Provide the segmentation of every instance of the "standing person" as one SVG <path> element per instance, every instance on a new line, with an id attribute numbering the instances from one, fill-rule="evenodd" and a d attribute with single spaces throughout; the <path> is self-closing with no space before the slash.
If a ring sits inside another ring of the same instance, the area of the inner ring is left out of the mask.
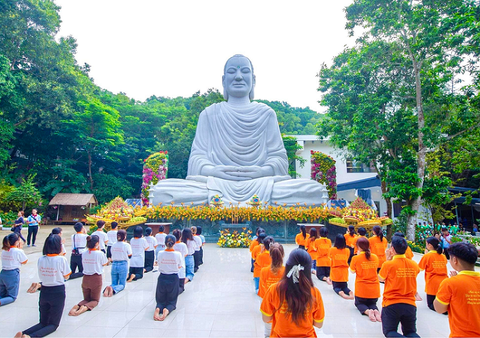
<path id="1" fill-rule="evenodd" d="M 455 272 L 452 277 L 442 281 L 438 290 L 434 304 L 435 310 L 439 313 L 444 313 L 448 311 L 449 324 L 450 328 L 450 337 L 480 337 L 480 272 L 475 271 L 475 264 L 478 258 L 478 251 L 476 247 L 469 243 L 458 242 L 453 244 L 449 247 L 450 263 Z"/>
<path id="2" fill-rule="evenodd" d="M 152 234 L 152 230 L 149 226 L 145 230 L 145 241 L 146 239 L 148 245 L 148 249 L 145 252 L 145 260 L 144 265 L 145 269 L 145 273 L 152 271 L 154 267 L 155 257 L 155 250 L 158 244 L 154 236 L 150 235 Z"/>
<path id="3" fill-rule="evenodd" d="M 154 321 L 163 321 L 172 311 L 176 309 L 176 305 L 179 291 L 178 284 L 179 286 L 179 279 L 178 274 L 182 266 L 182 259 L 181 254 L 173 249 L 176 241 L 175 237 L 169 234 L 165 239 L 166 249 L 158 253 L 157 261 L 160 274 L 158 278 L 156 292 L 156 308 L 154 314 Z"/>
<path id="4" fill-rule="evenodd" d="M 262 268 L 267 267 L 272 263 L 270 252 L 270 246 L 274 241 L 271 236 L 268 236 L 262 241 L 260 253 L 256 257 L 254 268 L 255 293 L 258 293 L 259 285 L 260 275 Z"/>
<path id="5" fill-rule="evenodd" d="M 186 269 L 186 273 L 185 284 L 193 280 L 194 274 L 194 260 L 193 255 L 195 251 L 197 245 L 194 239 L 191 230 L 192 229 L 186 228 L 182 230 L 182 242 L 186 244 L 188 250 L 188 254 L 185 258 Z"/>
<path id="6" fill-rule="evenodd" d="M 448 278 L 447 265 L 447 259 L 442 253 L 442 249 L 439 241 L 436 237 L 431 237 L 426 240 L 426 245 L 425 254 L 418 264 L 421 270 L 425 270 L 425 290 L 427 297 L 427 305 L 431 310 L 435 311 L 434 305 L 433 305 L 439 286 L 444 279 Z"/>
<path id="7" fill-rule="evenodd" d="M 33 247 L 35 247 L 35 243 L 37 234 L 39 229 L 39 225 L 41 221 L 41 216 L 37 214 L 37 209 L 32 209 L 32 214 L 28 217 L 26 222 L 28 225 L 27 243 L 27 247 L 29 247 L 31 242 Z"/>
<path id="8" fill-rule="evenodd" d="M 6 305 L 14 302 L 18 295 L 20 279 L 20 267 L 27 263 L 28 259 L 23 250 L 21 249 L 22 247 L 19 236 L 15 233 L 12 233 L 4 237 L 2 245 L 2 252 L 1 256 L 2 264 L 2 269 L 0 273 L 0 306 Z"/>
<path id="9" fill-rule="evenodd" d="M 312 259 L 312 273 L 316 275 L 316 269 L 317 249 L 315 245 L 315 244 L 317 237 L 317 229 L 313 227 L 310 230 L 309 237 L 307 241 L 306 239 L 306 249 L 308 253 L 309 253 Z"/>
<path id="10" fill-rule="evenodd" d="M 70 266 L 72 273 L 69 279 L 73 279 L 83 277 L 83 273 L 82 254 L 86 249 L 87 239 L 88 235 L 86 234 L 86 230 L 81 222 L 77 222 L 74 226 L 76 233 L 71 236 L 72 244 L 72 252 L 71 257 Z M 78 267 L 78 272 L 75 271 Z"/>
<path id="11" fill-rule="evenodd" d="M 354 253 L 356 245 L 357 236 L 355 232 L 355 228 L 353 225 L 349 225 L 348 228 L 347 233 L 344 235 L 347 247 L 350 251 L 350 254 L 348 260 L 348 265 L 350 265 L 351 260 L 354 255 Z"/>
<path id="12" fill-rule="evenodd" d="M 14 223 L 13 231 L 21 238 L 24 243 L 26 243 L 26 239 L 23 237 L 21 232 L 23 227 L 23 224 L 25 224 L 24 215 L 24 211 L 19 211 L 17 215 L 18 216 Z"/>
<path id="13" fill-rule="evenodd" d="M 303 225 L 301 225 L 300 228 L 300 233 L 296 235 L 295 241 L 299 248 L 305 250 L 306 242 L 306 241 L 309 237 L 309 234 L 306 233 L 306 227 Z"/>
<path id="14" fill-rule="evenodd" d="M 40 319 L 39 323 L 22 332 L 19 332 L 14 336 L 18 338 L 26 336 L 35 337 L 43 337 L 55 331 L 58 327 L 60 323 L 65 303 L 65 281 L 70 276 L 71 272 L 66 258 L 60 255 L 62 249 L 60 236 L 52 234 L 46 238 L 43 248 L 43 256 L 38 259 L 38 273 L 41 283 L 37 283 L 37 286 L 28 292 L 32 293 L 40 289 L 39 303 Z"/>
<path id="15" fill-rule="evenodd" d="M 442 234 L 441 236 L 443 252 L 448 260 L 449 258 L 449 253 L 448 249 L 452 243 L 451 241 L 452 237 L 449 232 L 447 228 L 442 228 Z"/>
<path id="16" fill-rule="evenodd" d="M 108 260 L 109 259 L 112 257 L 111 250 L 113 245 L 117 242 L 118 224 L 117 222 L 112 222 L 111 225 L 111 230 L 107 232 L 107 240 L 108 238 L 107 246 L 107 250 L 106 254 Z"/>
<path id="17" fill-rule="evenodd" d="M 84 312 L 93 310 L 99 304 L 102 287 L 102 281 L 103 267 L 109 263 L 104 253 L 99 250 L 99 237 L 95 235 L 87 237 L 87 250 L 82 253 L 82 262 L 84 270 L 84 274 L 82 284 L 83 300 L 72 308 L 69 313 L 70 316 L 77 316 L 84 313 Z"/>
<path id="18" fill-rule="evenodd" d="M 387 252 L 387 260 L 383 265 L 379 273 L 379 280 L 385 282 L 383 297 L 381 318 L 383 332 L 386 337 L 400 337 L 401 335 L 397 332 L 399 323 L 401 323 L 403 336 L 408 337 L 420 337 L 416 332 L 416 316 L 417 312 L 415 295 L 417 292 L 417 283 L 416 278 L 420 270 L 416 262 L 405 257 L 405 252 L 408 245 L 405 239 L 399 236 L 392 236 L 392 246 Z"/>
<path id="19" fill-rule="evenodd" d="M 185 243 L 181 242 L 181 232 L 178 228 L 173 231 L 173 235 L 176 239 L 176 241 L 173 247 L 175 251 L 176 251 L 180 252 L 182 259 L 182 266 L 179 272 L 179 295 L 184 292 L 184 288 L 186 275 L 186 269 L 185 258 L 188 254 L 188 249 Z"/>
<path id="20" fill-rule="evenodd" d="M 337 234 L 334 245 L 329 251 L 329 256 L 331 260 L 331 270 L 330 279 L 333 285 L 334 291 L 343 298 L 349 300 L 354 298 L 353 292 L 348 288 L 348 261 L 350 254 L 350 250 L 347 248 L 345 238 L 342 234 Z"/>
<path id="21" fill-rule="evenodd" d="M 194 273 L 196 273 L 198 271 L 200 263 L 200 252 L 202 245 L 203 244 L 201 239 L 197 234 L 197 227 L 193 226 L 192 225 L 191 229 L 194 241 L 196 242 L 196 246 L 195 251 L 193 255 L 194 261 Z"/>
<path id="22" fill-rule="evenodd" d="M 271 286 L 267 291 L 261 305 L 262 318 L 265 323 L 273 322 L 270 337 L 316 337 L 314 327 L 322 328 L 325 314 L 322 298 L 320 292 L 314 285 L 311 276 L 311 259 L 309 254 L 305 251 L 301 249 L 295 249 L 291 253 L 286 263 L 285 274 L 279 282 Z"/>
<path id="23" fill-rule="evenodd" d="M 478 226 L 475 224 L 473 224 L 472 232 L 472 236 L 476 236 L 476 234 L 478 231 Z"/>
<path id="24" fill-rule="evenodd" d="M 132 249 L 129 243 L 126 242 L 127 232 L 122 229 L 117 231 L 117 239 L 116 243 L 112 246 L 111 251 L 112 256 L 111 258 L 112 264 L 111 275 L 112 285 L 106 287 L 103 293 L 105 297 L 110 297 L 117 293 L 121 291 L 125 288 L 127 279 L 128 271 L 128 261 L 132 256 Z"/>
<path id="25" fill-rule="evenodd" d="M 132 255 L 131 259 L 130 264 L 129 274 L 127 282 L 131 282 L 143 278 L 144 271 L 145 257 L 145 252 L 148 248 L 148 244 L 143 235 L 143 228 L 140 226 L 136 226 L 134 230 L 134 238 L 130 239 L 130 243 L 132 250 Z"/>
<path id="26" fill-rule="evenodd" d="M 377 270 L 378 273 L 386 260 L 386 252 L 388 245 L 387 240 L 384 238 L 383 233 L 381 227 L 377 225 L 372 228 L 374 235 L 369 240 L 371 253 L 376 255 L 379 259 L 379 266 Z"/>
<path id="27" fill-rule="evenodd" d="M 205 238 L 202 234 L 202 228 L 201 226 L 197 226 L 197 235 L 200 237 L 202 245 L 200 248 L 200 258 L 199 265 L 202 265 L 203 263 L 203 246 L 204 246 L 206 242 Z"/>
<path id="28" fill-rule="evenodd" d="M 93 235 L 91 236 L 95 235 L 99 237 L 99 248 L 105 255 L 106 253 L 106 245 L 108 242 L 108 237 L 106 233 L 104 231 L 105 221 L 99 220 L 96 225 L 97 225 L 97 230 L 91 234 Z"/>
<path id="29" fill-rule="evenodd" d="M 327 238 L 328 234 L 328 231 L 326 227 L 321 227 L 319 233 L 320 231 L 320 238 L 316 239 L 315 244 L 317 251 L 316 271 L 316 275 L 319 280 L 327 282 L 329 284 L 331 284 L 330 278 L 330 272 L 331 260 L 329 256 L 329 251 L 332 246 L 331 240 Z"/>
<path id="30" fill-rule="evenodd" d="M 358 255 L 353 257 L 350 266 L 351 272 L 356 274 L 355 287 L 355 305 L 362 315 L 367 315 L 372 322 L 381 322 L 381 316 L 376 304 L 378 299 L 380 296 L 380 285 L 377 273 L 377 270 L 379 262 L 378 257 L 370 252 L 369 240 L 363 237 L 359 237 L 356 243 Z"/>
<path id="31" fill-rule="evenodd" d="M 155 236 L 156 241 L 157 239 L 157 246 L 155 252 L 155 257 L 158 257 L 158 252 L 164 250 L 165 248 L 165 239 L 167 235 L 168 234 L 163 231 L 165 231 L 165 227 L 162 225 L 160 225 L 159 227 L 159 231 Z"/>

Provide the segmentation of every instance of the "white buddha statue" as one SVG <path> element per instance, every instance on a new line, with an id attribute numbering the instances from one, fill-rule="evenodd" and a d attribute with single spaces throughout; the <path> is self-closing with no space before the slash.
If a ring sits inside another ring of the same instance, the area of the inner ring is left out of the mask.
<path id="1" fill-rule="evenodd" d="M 308 205 L 326 203 L 328 199 L 328 193 L 324 185 L 312 180 L 302 179 L 292 179 L 288 174 L 288 161 L 275 112 L 265 104 L 252 102 L 255 83 L 255 77 L 250 60 L 242 55 L 235 55 L 228 60 L 225 66 L 222 80 L 226 102 L 217 103 L 206 108 L 200 115 L 192 147 L 188 165 L 188 175 L 186 179 L 167 179 L 159 182 L 150 189 L 150 202 L 154 205 L 169 205 L 172 201 L 174 205 L 210 203 L 213 196 L 219 195 L 227 206 L 231 203 L 244 205 L 256 194 L 263 202 L 293 205 L 299 203 Z"/>

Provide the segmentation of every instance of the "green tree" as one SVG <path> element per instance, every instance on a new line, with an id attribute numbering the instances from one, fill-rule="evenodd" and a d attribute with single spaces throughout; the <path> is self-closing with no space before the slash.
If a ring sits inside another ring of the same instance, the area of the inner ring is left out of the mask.
<path id="1" fill-rule="evenodd" d="M 41 204 L 42 197 L 39 191 L 36 187 L 34 181 L 35 175 L 26 177 L 28 179 L 22 179 L 22 183 L 16 187 L 8 194 L 6 198 L 8 202 L 17 203 L 21 205 L 23 211 L 28 207 L 33 207 L 37 206 Z"/>

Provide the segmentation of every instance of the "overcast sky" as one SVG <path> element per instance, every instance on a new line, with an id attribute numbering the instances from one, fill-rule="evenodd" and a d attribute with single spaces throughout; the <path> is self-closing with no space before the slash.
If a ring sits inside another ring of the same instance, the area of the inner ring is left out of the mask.
<path id="1" fill-rule="evenodd" d="M 283 101 L 297 107 L 308 107 L 317 111 L 325 110 L 317 103 L 320 98 L 317 75 L 323 62 L 331 64 L 333 57 L 341 52 L 345 45 L 354 45 L 344 28 L 346 22 L 343 8 L 350 4 L 353 0 L 275 1 L 237 1 L 223 0 L 219 1 L 103 0 L 54 0 L 62 8 L 60 12 L 62 23 L 59 36 L 72 35 L 78 41 L 77 59 L 80 64 L 88 63 L 91 67 L 91 75 L 97 85 L 114 93 L 123 92 L 132 98 L 143 101 L 152 95 L 169 97 L 190 96 L 197 91 L 205 92 L 209 88 L 222 89 L 221 79 L 225 62 L 231 56 L 238 53 L 248 56 L 253 63 L 257 80 L 255 92 L 256 99 Z"/>

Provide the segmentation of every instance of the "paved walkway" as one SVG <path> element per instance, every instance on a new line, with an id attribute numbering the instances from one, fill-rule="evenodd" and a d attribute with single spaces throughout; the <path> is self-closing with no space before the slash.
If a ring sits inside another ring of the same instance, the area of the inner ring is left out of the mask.
<path id="1" fill-rule="evenodd" d="M 187 284 L 185 293 L 180 296 L 176 310 L 170 314 L 164 322 L 155 322 L 152 318 L 155 305 L 154 297 L 158 273 L 149 273 L 141 280 L 127 284 L 126 290 L 111 298 L 102 298 L 97 308 L 78 317 L 69 317 L 67 314 L 71 307 L 82 299 L 81 279 L 68 281 L 66 285 L 67 298 L 63 317 L 59 329 L 49 337 L 263 337 L 264 328 L 259 309 L 261 299 L 254 294 L 254 286 L 250 269 L 250 258 L 248 249 L 222 249 L 212 243 L 205 246 L 204 263 L 192 282 Z M 359 314 L 352 301 L 342 299 L 334 293 L 330 286 L 315 279 L 315 283 L 321 292 L 326 310 L 326 317 L 323 328 L 317 331 L 318 337 L 383 337 L 380 323 L 370 323 L 368 318 Z M 30 260 L 21 270 L 21 283 L 19 297 L 15 303 L 0 308 L 0 337 L 12 337 L 17 332 L 38 322 L 38 294 L 27 294 L 26 290 L 31 283 L 38 280 L 36 266 L 44 239 L 52 227 L 42 227 L 37 248 L 24 248 Z M 449 332 L 447 316 L 438 314 L 428 309 L 425 302 L 419 302 L 417 326 L 420 337 L 448 337 Z M 418 289 L 424 297 L 424 276 L 422 271 L 418 278 Z M 73 233 L 69 226 L 63 226 L 67 243 L 67 251 L 70 251 L 69 234 Z M 106 267 L 104 274 L 104 286 L 110 283 L 110 267 Z M 295 245 L 284 245 L 287 256 Z M 350 275 L 349 287 L 354 288 L 354 275 Z M 10 232 L 0 231 L 1 238 Z M 418 262 L 421 256 L 416 254 L 414 259 Z"/>

